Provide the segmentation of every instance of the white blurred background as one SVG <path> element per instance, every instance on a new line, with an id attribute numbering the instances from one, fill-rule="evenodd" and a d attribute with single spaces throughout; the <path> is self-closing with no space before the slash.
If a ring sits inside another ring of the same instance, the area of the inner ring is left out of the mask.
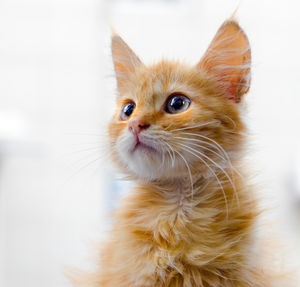
<path id="1" fill-rule="evenodd" d="M 88 268 L 92 265 L 90 258 L 92 242 L 102 237 L 109 223 L 108 216 L 125 184 L 117 181 L 106 160 L 101 155 L 105 134 L 105 125 L 113 109 L 115 85 L 110 55 L 110 24 L 120 34 L 146 63 L 157 60 L 161 57 L 178 58 L 193 63 L 198 61 L 221 23 L 232 14 L 239 4 L 237 16 L 250 39 L 253 53 L 253 76 L 252 89 L 247 96 L 248 112 L 246 119 L 251 131 L 251 146 L 248 156 L 258 174 L 256 179 L 261 189 L 260 193 L 272 208 L 268 213 L 274 229 L 280 239 L 290 250 L 290 261 L 296 262 L 300 256 L 300 61 L 299 17 L 300 1 L 258 0 L 253 1 L 209 0 L 158 0 L 154 1 L 120 0 L 0 0 L 0 287 L 61 287 L 70 285 L 63 275 L 64 266 Z"/>

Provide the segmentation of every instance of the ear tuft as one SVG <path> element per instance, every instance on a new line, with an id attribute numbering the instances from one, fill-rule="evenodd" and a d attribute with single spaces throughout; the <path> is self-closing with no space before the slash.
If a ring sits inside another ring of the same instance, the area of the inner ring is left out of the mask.
<path id="1" fill-rule="evenodd" d="M 251 52 L 249 42 L 246 35 L 235 20 L 231 19 L 223 24 L 219 29 L 206 52 L 197 66 L 216 78 L 226 91 L 228 98 L 238 103 L 243 95 L 249 90 L 250 82 Z"/>
<path id="2" fill-rule="evenodd" d="M 128 80 L 130 76 L 130 74 L 134 72 L 138 66 L 142 65 L 142 62 L 120 36 L 113 31 L 112 32 L 111 41 L 111 46 L 113 61 L 117 79 L 118 87 L 120 91 L 124 86 Z"/>

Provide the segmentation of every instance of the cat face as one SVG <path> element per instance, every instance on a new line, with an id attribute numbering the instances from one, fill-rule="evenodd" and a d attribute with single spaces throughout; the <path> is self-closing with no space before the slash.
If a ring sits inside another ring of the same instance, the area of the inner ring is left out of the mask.
<path id="1" fill-rule="evenodd" d="M 213 174 L 230 164 L 230 158 L 240 147 L 242 137 L 240 133 L 244 128 L 238 110 L 238 102 L 249 87 L 250 53 L 248 40 L 238 25 L 231 21 L 225 23 L 220 29 L 203 58 L 196 66 L 191 66 L 177 62 L 162 61 L 154 66 L 145 66 L 127 45 L 119 36 L 112 36 L 112 49 L 119 93 L 117 100 L 117 108 L 109 126 L 110 143 L 113 159 L 125 173 L 143 179 L 154 180 L 186 176 L 192 177 L 194 173 Z"/>

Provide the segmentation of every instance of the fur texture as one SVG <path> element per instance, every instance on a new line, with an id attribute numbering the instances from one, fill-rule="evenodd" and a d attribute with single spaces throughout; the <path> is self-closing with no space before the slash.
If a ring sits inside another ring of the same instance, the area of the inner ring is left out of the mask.
<path id="1" fill-rule="evenodd" d="M 121 169 L 124 174 L 136 182 L 135 188 L 122 202 L 121 207 L 115 212 L 115 223 L 108 242 L 102 247 L 99 271 L 91 275 L 81 286 L 117 287 L 229 287 L 272 286 L 271 278 L 261 266 L 255 238 L 255 226 L 259 212 L 254 195 L 241 168 L 240 162 L 243 149 L 245 127 L 240 115 L 239 104 L 243 95 L 249 90 L 251 56 L 249 43 L 245 34 L 235 21 L 229 20 L 222 25 L 201 61 L 194 66 L 164 60 L 152 66 L 145 66 L 141 61 L 118 35 L 112 36 L 112 51 L 119 91 L 116 112 L 108 128 L 113 162 Z M 173 114 L 166 112 L 166 102 L 170 96 L 176 94 L 185 95 L 191 100 L 190 106 L 184 111 Z M 121 109 L 128 103 L 135 103 L 135 110 L 125 121 L 120 118 Z M 139 129 L 137 134 L 132 133 L 132 126 Z"/>

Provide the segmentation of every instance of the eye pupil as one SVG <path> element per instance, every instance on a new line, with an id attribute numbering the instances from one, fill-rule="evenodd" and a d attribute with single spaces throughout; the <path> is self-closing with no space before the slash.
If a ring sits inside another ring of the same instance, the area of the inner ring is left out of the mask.
<path id="1" fill-rule="evenodd" d="M 182 94 L 172 94 L 168 99 L 166 103 L 165 110 L 168 114 L 169 113 L 173 114 L 182 112 L 186 110 L 189 106 L 191 102 L 191 101 L 188 97 Z"/>
<path id="2" fill-rule="evenodd" d="M 121 120 L 126 120 L 130 117 L 133 112 L 135 108 L 135 104 L 131 102 L 132 103 L 128 103 L 123 106 L 120 116 Z"/>
<path id="3" fill-rule="evenodd" d="M 129 117 L 132 113 L 134 109 L 134 105 L 133 104 L 129 104 L 125 106 L 124 110 L 124 114 Z"/>
<path id="4" fill-rule="evenodd" d="M 183 105 L 184 104 L 184 100 L 183 99 L 178 97 L 174 97 L 171 101 L 170 105 L 176 110 L 180 109 Z"/>

